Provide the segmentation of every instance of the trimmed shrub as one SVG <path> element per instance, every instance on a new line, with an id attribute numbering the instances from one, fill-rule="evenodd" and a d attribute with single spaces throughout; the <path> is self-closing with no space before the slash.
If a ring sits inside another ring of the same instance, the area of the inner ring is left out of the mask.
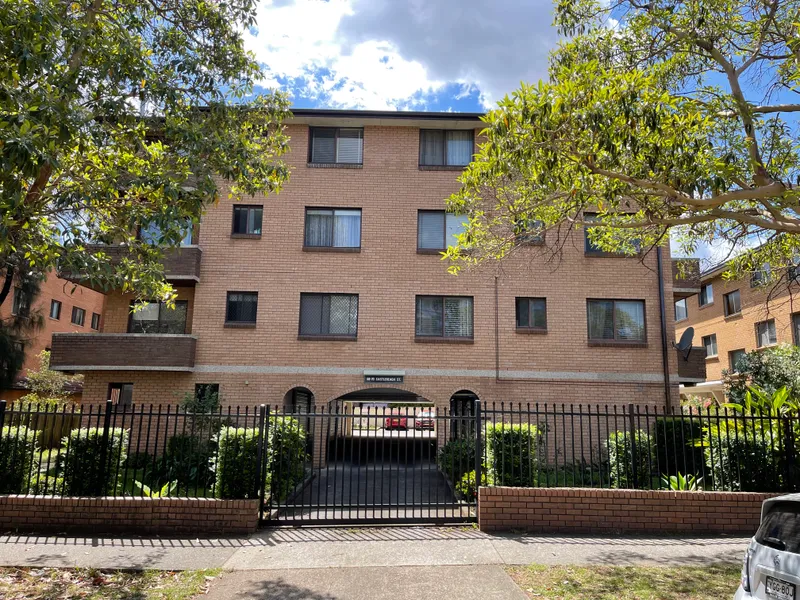
<path id="1" fill-rule="evenodd" d="M 636 475 L 636 488 L 641 489 L 648 489 L 652 486 L 651 477 L 653 475 L 651 467 L 651 459 L 653 450 L 651 438 L 647 432 L 638 429 L 633 437 L 626 431 L 619 431 L 610 433 L 606 443 L 608 453 L 610 485 L 617 488 L 634 488 L 634 471 Z M 635 463 L 633 454 L 634 446 L 635 437 Z"/>
<path id="2" fill-rule="evenodd" d="M 71 431 L 69 435 L 62 440 L 61 473 L 64 479 L 64 495 L 69 496 L 93 496 L 114 495 L 116 491 L 116 473 L 118 464 L 123 464 L 127 457 L 128 431 L 121 428 L 109 428 L 108 433 L 108 440 L 104 450 L 103 445 L 103 428 L 83 428 Z"/>
<path id="3" fill-rule="evenodd" d="M 13 424 L 25 426 L 39 431 L 37 438 L 38 447 L 42 449 L 58 448 L 61 444 L 61 440 L 73 429 L 80 426 L 81 417 L 79 406 L 74 408 L 67 402 L 54 398 L 48 398 L 35 401 L 25 401 L 21 399 L 13 404 Z M 30 394 L 22 398 L 27 398 L 34 395 Z"/>
<path id="4" fill-rule="evenodd" d="M 0 475 L 0 494 L 12 494 L 25 493 L 34 455 L 37 450 L 37 431 L 24 426 L 5 426 L 0 431 Z"/>
<path id="5" fill-rule="evenodd" d="M 476 440 L 473 438 L 457 438 L 450 440 L 443 445 L 439 452 L 438 463 L 440 470 L 445 473 L 450 482 L 457 483 L 466 472 L 470 471 L 474 471 L 476 454 Z"/>
<path id="6" fill-rule="evenodd" d="M 654 423 L 653 437 L 655 448 L 656 465 L 662 475 L 669 475 L 702 473 L 705 462 L 702 448 L 697 445 L 703 435 L 703 428 L 698 419 L 692 419 L 676 417 L 658 417 Z"/>
<path id="7" fill-rule="evenodd" d="M 243 428 L 223 427 L 217 439 L 218 451 L 213 467 L 216 477 L 214 489 L 214 496 L 220 498 L 257 498 L 259 493 L 258 452 L 258 430 L 253 428 Z M 305 445 L 305 433 L 297 420 L 290 417 L 272 417 L 269 421 L 266 484 L 272 498 L 283 500 L 304 477 L 306 456 Z"/>
<path id="8" fill-rule="evenodd" d="M 496 423 L 486 426 L 486 440 L 488 452 L 488 468 L 495 485 L 501 486 L 524 487 L 535 486 L 537 474 L 537 465 L 540 437 L 537 425 Z"/>
<path id="9" fill-rule="evenodd" d="M 304 478 L 306 458 L 306 434 L 297 419 L 290 417 L 271 417 L 269 421 L 269 436 L 267 481 L 271 497 L 280 500 L 284 500 Z"/>
<path id="10" fill-rule="evenodd" d="M 714 490 L 760 492 L 778 491 L 782 489 L 783 481 L 783 471 L 781 467 L 779 457 L 773 450 L 780 448 L 780 440 L 774 439 L 770 431 L 743 427 L 732 421 L 720 421 L 719 425 L 714 424 L 704 429 L 705 460 L 712 477 L 712 486 Z"/>
<path id="11" fill-rule="evenodd" d="M 181 490 L 188 490 L 196 488 L 206 488 L 212 484 L 214 475 L 211 466 L 214 450 L 213 442 L 191 434 L 178 434 L 168 438 L 166 455 L 162 458 L 165 466 L 163 477 L 166 481 L 177 481 Z"/>
<path id="12" fill-rule="evenodd" d="M 455 489 L 457 497 L 466 501 L 472 501 L 476 499 L 478 491 L 475 484 L 477 479 L 475 471 L 471 470 L 463 474 L 459 481 L 455 484 Z M 492 485 L 491 477 L 483 470 L 481 480 L 481 485 L 484 486 Z"/>

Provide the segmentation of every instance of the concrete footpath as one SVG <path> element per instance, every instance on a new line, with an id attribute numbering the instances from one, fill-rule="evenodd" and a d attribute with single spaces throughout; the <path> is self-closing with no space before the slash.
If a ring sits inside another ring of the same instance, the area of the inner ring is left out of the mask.
<path id="1" fill-rule="evenodd" d="M 344 568 L 427 567 L 443 566 L 548 564 L 647 565 L 702 565 L 721 562 L 740 562 L 748 539 L 743 537 L 613 537 L 505 535 L 485 534 L 471 527 L 416 527 L 269 529 L 248 537 L 211 539 L 175 539 L 120 537 L 57 537 L 26 535 L 0 535 L 0 566 L 88 567 L 114 569 L 157 569 L 176 570 L 218 568 L 235 571 Z"/>

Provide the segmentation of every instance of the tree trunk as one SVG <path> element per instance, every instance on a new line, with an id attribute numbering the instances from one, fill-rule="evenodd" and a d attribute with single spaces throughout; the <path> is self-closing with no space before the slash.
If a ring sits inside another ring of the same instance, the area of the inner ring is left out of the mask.
<path id="1" fill-rule="evenodd" d="M 14 267 L 9 265 L 6 269 L 5 280 L 4 280 L 2 289 L 0 289 L 0 305 L 1 307 L 8 296 L 11 289 L 12 284 L 15 270 Z"/>

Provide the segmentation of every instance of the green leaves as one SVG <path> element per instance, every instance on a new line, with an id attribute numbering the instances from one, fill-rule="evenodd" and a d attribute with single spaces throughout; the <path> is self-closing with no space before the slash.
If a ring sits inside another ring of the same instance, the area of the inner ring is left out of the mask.
<path id="1" fill-rule="evenodd" d="M 262 70 L 243 46 L 242 30 L 254 22 L 256 3 L 252 0 L 210 3 L 205 0 L 180 0 L 73 2 L 65 11 L 64 2 L 49 1 L 4 3 L 0 8 L 0 272 L 24 255 L 36 269 L 86 273 L 87 281 L 100 287 L 125 289 L 140 297 L 169 299 L 171 292 L 160 265 L 163 249 L 179 245 L 188 224 L 198 223 L 206 205 L 217 200 L 221 178 L 235 196 L 278 191 L 290 173 L 280 159 L 289 146 L 282 124 L 288 113 L 288 99 L 280 94 L 252 95 Z M 108 256 L 88 257 L 85 246 L 97 242 L 127 245 L 131 259 L 112 264 Z M 137 236 L 139 229 L 158 230 L 157 242 Z"/>

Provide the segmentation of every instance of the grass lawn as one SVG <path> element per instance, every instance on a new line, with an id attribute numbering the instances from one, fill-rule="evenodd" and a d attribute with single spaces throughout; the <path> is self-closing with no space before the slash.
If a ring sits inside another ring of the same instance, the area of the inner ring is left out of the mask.
<path id="1" fill-rule="evenodd" d="M 205 592 L 210 582 L 218 574 L 219 570 L 175 572 L 155 571 L 133 572 L 108 572 L 91 569 L 19 568 L 0 568 L 0 598 L 7 600 L 78 600 L 186 600 Z"/>
<path id="2" fill-rule="evenodd" d="M 732 598 L 738 586 L 741 570 L 741 566 L 725 564 L 708 567 L 657 567 L 555 566 L 533 565 L 526 567 L 507 567 L 508 573 L 530 598 L 578 600 L 716 600 Z"/>

